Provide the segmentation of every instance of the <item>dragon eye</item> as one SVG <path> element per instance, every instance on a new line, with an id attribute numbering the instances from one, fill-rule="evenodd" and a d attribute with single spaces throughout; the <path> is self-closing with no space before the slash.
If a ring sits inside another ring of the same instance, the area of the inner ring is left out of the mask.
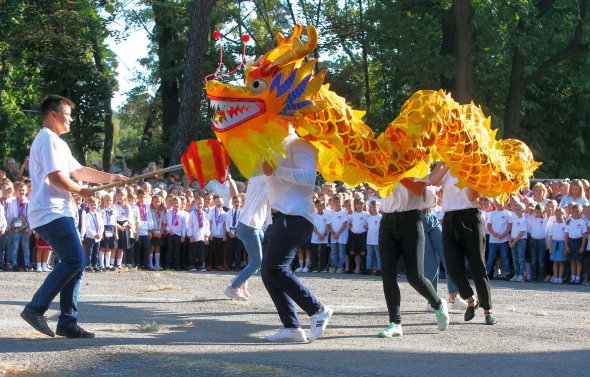
<path id="1" fill-rule="evenodd" d="M 265 91 L 267 87 L 267 82 L 261 79 L 257 79 L 253 81 L 251 85 L 251 91 L 257 94 L 259 94 Z"/>

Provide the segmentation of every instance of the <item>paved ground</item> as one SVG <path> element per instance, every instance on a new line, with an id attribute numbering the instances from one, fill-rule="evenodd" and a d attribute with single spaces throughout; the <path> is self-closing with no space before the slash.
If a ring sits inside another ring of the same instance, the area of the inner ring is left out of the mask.
<path id="1" fill-rule="evenodd" d="M 527 283 L 493 282 L 492 291 L 498 325 L 490 327 L 483 325 L 483 311 L 470 323 L 463 322 L 462 313 L 452 313 L 450 330 L 441 333 L 436 328 L 434 314 L 425 311 L 425 301 L 405 282 L 401 283 L 404 337 L 395 339 L 380 339 L 375 336 L 388 322 L 380 278 L 348 275 L 305 274 L 303 279 L 324 304 L 335 308 L 335 314 L 325 335 L 313 344 L 269 344 L 260 339 L 279 327 L 278 317 L 258 275 L 253 278 L 251 286 L 253 297 L 249 303 L 237 303 L 225 299 L 222 292 L 233 273 L 182 273 L 115 272 L 85 274 L 80 303 L 80 323 L 97 334 L 97 338 L 87 340 L 51 339 L 35 332 L 18 315 L 44 277 L 42 273 L 0 273 L 0 374 L 17 375 L 76 376 L 83 374 L 98 376 L 140 375 L 149 376 L 207 376 L 232 375 L 255 376 L 462 376 L 590 376 L 590 288 Z M 48 313 L 51 323 L 55 325 L 58 306 L 54 304 Z M 302 324 L 310 324 L 302 314 Z"/>

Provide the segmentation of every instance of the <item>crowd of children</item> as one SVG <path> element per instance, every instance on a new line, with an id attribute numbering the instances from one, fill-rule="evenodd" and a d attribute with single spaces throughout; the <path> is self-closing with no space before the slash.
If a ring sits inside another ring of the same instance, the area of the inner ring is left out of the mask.
<path id="1" fill-rule="evenodd" d="M 177 184 L 154 180 L 98 193 L 87 200 L 75 197 L 78 214 L 78 227 L 86 252 L 86 270 L 96 272 L 123 269 L 210 271 L 240 270 L 248 263 L 248 257 L 236 233 L 237 221 L 246 197 L 240 184 L 241 194 L 230 198 L 228 186 L 223 184 L 208 185 L 214 192 L 192 187 L 185 178 Z M 531 189 L 512 196 L 504 204 L 485 198 L 481 200 L 481 211 L 484 217 L 487 243 L 486 266 L 490 278 L 505 279 L 516 282 L 526 281 L 580 284 L 589 284 L 590 248 L 587 238 L 590 221 L 590 203 L 587 199 L 590 187 L 587 180 L 536 182 Z M 293 267 L 297 273 L 317 272 L 371 274 L 379 275 L 381 271 L 379 244 L 380 208 L 381 198 L 366 184 L 347 190 L 343 185 L 326 184 L 316 188 L 314 225 L 309 243 L 301 249 Z M 0 271 L 50 271 L 53 259 L 47 244 L 30 230 L 27 223 L 28 194 L 32 191 L 28 179 L 13 182 L 4 176 L 0 201 Z M 444 214 L 437 204 L 432 210 L 440 219 Z M 445 193 L 439 191 L 438 199 Z"/>

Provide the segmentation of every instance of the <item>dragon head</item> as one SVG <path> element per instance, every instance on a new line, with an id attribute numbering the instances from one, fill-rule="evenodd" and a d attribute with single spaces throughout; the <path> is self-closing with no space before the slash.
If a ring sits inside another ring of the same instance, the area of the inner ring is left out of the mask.
<path id="1" fill-rule="evenodd" d="M 244 86 L 224 83 L 216 80 L 208 81 L 206 87 L 207 95 L 214 113 L 212 129 L 225 147 L 235 164 L 244 176 L 249 177 L 258 170 L 263 159 L 274 165 L 284 153 L 281 143 L 289 132 L 289 125 L 298 118 L 325 108 L 324 102 L 314 102 L 313 98 L 323 84 L 325 70 L 314 76 L 313 70 L 317 60 L 312 60 L 304 63 L 303 59 L 313 51 L 317 44 L 317 33 L 315 27 L 307 26 L 307 42 L 303 44 L 300 38 L 303 27 L 296 25 L 291 36 L 286 38 L 279 32 L 276 36 L 279 45 L 268 52 L 257 61 L 246 65 Z"/>

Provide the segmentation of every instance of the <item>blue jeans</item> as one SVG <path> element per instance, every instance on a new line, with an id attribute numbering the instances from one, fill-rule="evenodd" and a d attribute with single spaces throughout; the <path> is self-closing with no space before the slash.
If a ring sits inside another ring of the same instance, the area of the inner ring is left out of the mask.
<path id="1" fill-rule="evenodd" d="M 9 253 L 12 243 L 11 237 L 10 236 L 8 231 L 7 229 L 1 237 L 0 235 L 0 266 L 4 266 L 5 263 L 10 263 L 9 257 Z"/>
<path id="2" fill-rule="evenodd" d="M 537 239 L 531 238 L 531 255 L 532 275 L 539 280 L 543 279 L 545 276 L 545 256 L 547 251 L 545 239 Z"/>
<path id="3" fill-rule="evenodd" d="M 489 243 L 489 252 L 488 259 L 486 265 L 486 269 L 488 273 L 492 273 L 493 271 L 494 264 L 498 250 L 500 251 L 500 257 L 504 265 L 504 274 L 508 275 L 511 273 L 509 257 L 509 248 L 508 241 L 500 243 Z"/>
<path id="4" fill-rule="evenodd" d="M 376 258 L 375 267 L 376 265 L 376 270 L 380 271 L 381 269 L 381 263 L 379 245 L 371 245 L 367 244 L 366 247 L 367 252 L 366 259 L 366 269 L 369 273 L 370 272 L 372 267 L 372 260 L 374 254 Z"/>
<path id="5" fill-rule="evenodd" d="M 424 229 L 425 240 L 424 249 L 424 275 L 432 283 L 434 290 L 438 292 L 438 286 L 439 266 L 441 261 L 446 271 L 446 262 L 444 256 L 444 252 L 442 236 L 442 227 L 436 216 L 432 212 L 430 213 L 421 215 L 421 219 Z M 458 289 L 448 275 L 446 278 L 449 294 L 458 294 Z"/>
<path id="6" fill-rule="evenodd" d="M 261 266 L 262 254 L 262 244 L 264 236 L 264 232 L 260 229 L 254 228 L 239 222 L 236 231 L 237 231 L 238 239 L 242 241 L 249 258 L 249 262 L 240 272 L 231 284 L 232 289 L 237 289 L 249 279 Z"/>
<path id="7" fill-rule="evenodd" d="M 19 245 L 22 244 L 23 248 L 23 256 L 24 266 L 30 266 L 30 254 L 29 239 L 30 237 L 26 230 L 18 232 L 14 232 L 12 236 L 12 244 L 10 256 L 10 263 L 14 266 L 18 266 L 18 255 Z"/>
<path id="8" fill-rule="evenodd" d="M 514 271 L 514 275 L 526 275 L 526 260 L 525 262 L 526 245 L 527 239 L 520 239 L 512 249 L 512 256 Z"/>
<path id="9" fill-rule="evenodd" d="M 63 217 L 52 221 L 35 229 L 35 230 L 52 248 L 61 261 L 48 276 L 25 309 L 40 315 L 46 312 L 56 295 L 60 293 L 60 306 L 61 314 L 57 325 L 63 328 L 74 327 L 77 321 L 78 311 L 77 307 L 80 285 L 85 265 L 85 256 L 73 218 L 69 217 Z"/>
<path id="10" fill-rule="evenodd" d="M 344 266 L 346 248 L 346 244 L 344 244 L 336 242 L 337 243 L 331 243 L 331 267 L 336 268 L 343 268 Z"/>

